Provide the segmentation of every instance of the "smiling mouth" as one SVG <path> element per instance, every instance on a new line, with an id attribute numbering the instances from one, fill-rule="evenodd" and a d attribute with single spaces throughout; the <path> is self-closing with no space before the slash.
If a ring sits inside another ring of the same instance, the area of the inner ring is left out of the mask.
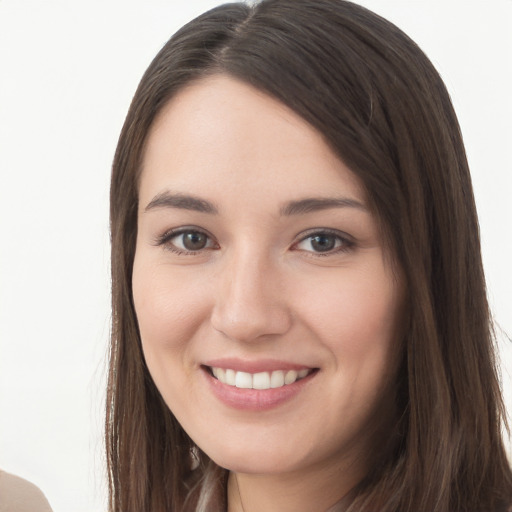
<path id="1" fill-rule="evenodd" d="M 222 383 L 237 388 L 263 390 L 280 388 L 294 383 L 307 377 L 318 370 L 313 368 L 297 370 L 277 370 L 269 372 L 265 372 L 251 373 L 216 367 L 212 367 L 206 366 L 207 371 L 215 378 Z"/>

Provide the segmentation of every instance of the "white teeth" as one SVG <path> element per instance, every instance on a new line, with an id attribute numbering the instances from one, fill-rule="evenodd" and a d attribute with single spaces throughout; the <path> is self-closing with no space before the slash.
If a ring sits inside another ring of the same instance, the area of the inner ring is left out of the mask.
<path id="1" fill-rule="evenodd" d="M 225 383 L 232 386 L 235 386 L 236 378 L 236 373 L 234 370 L 228 369 L 225 372 Z"/>
<path id="2" fill-rule="evenodd" d="M 278 370 L 271 372 L 261 372 L 253 374 L 246 372 L 237 371 L 230 369 L 225 369 L 212 366 L 211 370 L 213 375 L 222 383 L 239 388 L 248 389 L 267 390 L 265 389 L 276 388 L 295 383 L 294 382 L 303 378 L 310 374 L 312 370 L 308 369 L 303 369 L 298 371 L 294 370 Z"/>
<path id="3" fill-rule="evenodd" d="M 277 388 L 283 386 L 284 386 L 284 372 L 280 370 L 272 372 L 270 379 L 270 387 L 273 388 Z"/>
<path id="4" fill-rule="evenodd" d="M 253 379 L 251 374 L 250 373 L 242 372 L 236 372 L 235 385 L 236 387 L 240 388 L 249 389 L 253 387 Z"/>
<path id="5" fill-rule="evenodd" d="M 268 372 L 260 372 L 262 373 L 257 373 L 253 375 L 253 388 L 262 390 L 265 389 L 269 389 L 270 387 L 270 376 Z"/>
<path id="6" fill-rule="evenodd" d="M 298 375 L 297 371 L 293 370 L 289 370 L 286 374 L 284 378 L 285 384 L 287 385 L 292 383 L 296 381 L 298 376 Z"/>
<path id="7" fill-rule="evenodd" d="M 214 374 L 218 379 L 224 382 L 226 379 L 226 371 L 222 368 L 217 368 L 217 374 Z"/>

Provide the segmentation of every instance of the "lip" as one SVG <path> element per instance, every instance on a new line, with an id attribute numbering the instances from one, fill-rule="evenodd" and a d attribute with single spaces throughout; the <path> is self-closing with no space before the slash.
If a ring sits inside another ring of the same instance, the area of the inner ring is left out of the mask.
<path id="1" fill-rule="evenodd" d="M 232 359 L 211 360 L 201 367 L 201 372 L 207 382 L 208 387 L 216 398 L 225 405 L 238 410 L 259 412 L 274 409 L 290 401 L 300 393 L 311 381 L 318 374 L 317 369 L 307 376 L 290 384 L 277 388 L 272 388 L 263 390 L 239 388 L 222 383 L 211 374 L 209 368 L 210 366 L 252 373 L 257 373 L 261 371 L 290 370 L 308 369 L 312 367 L 272 360 L 251 362 Z"/>

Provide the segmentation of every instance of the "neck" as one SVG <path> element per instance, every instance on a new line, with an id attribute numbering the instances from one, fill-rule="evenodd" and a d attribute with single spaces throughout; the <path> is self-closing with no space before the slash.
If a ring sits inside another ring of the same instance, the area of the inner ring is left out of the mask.
<path id="1" fill-rule="evenodd" d="M 231 472 L 228 481 L 228 512 L 252 512 L 264 510 L 268 512 L 311 512 L 311 510 L 326 511 L 337 504 L 336 511 L 345 509 L 343 499 L 360 480 L 363 475 L 353 467 L 351 472 L 341 472 L 348 477 L 340 478 L 340 471 L 333 471 L 333 468 L 321 468 L 305 476 L 302 471 L 298 474 L 263 475 Z"/>

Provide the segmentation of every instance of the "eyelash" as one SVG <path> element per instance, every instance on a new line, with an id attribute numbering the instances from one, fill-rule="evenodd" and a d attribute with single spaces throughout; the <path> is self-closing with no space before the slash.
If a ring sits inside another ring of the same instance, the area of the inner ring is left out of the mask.
<path id="1" fill-rule="evenodd" d="M 301 234 L 300 240 L 292 245 L 292 249 L 297 250 L 301 250 L 312 255 L 315 257 L 326 257 L 342 253 L 346 253 L 355 248 L 355 241 L 346 233 L 331 229 L 324 228 L 322 229 L 313 229 Z M 335 243 L 339 245 L 330 250 L 324 252 L 318 251 L 309 251 L 305 249 L 298 249 L 299 244 L 311 240 L 315 237 L 322 237 L 320 236 L 335 237 Z"/>
<path id="2" fill-rule="evenodd" d="M 304 252 L 315 257 L 325 257 L 347 252 L 354 249 L 355 243 L 351 237 L 345 233 L 335 230 L 323 228 L 325 229 L 313 229 L 305 233 L 301 233 L 301 238 L 291 246 L 291 250 L 296 250 Z M 188 226 L 180 228 L 169 230 L 156 238 L 155 243 L 156 246 L 165 246 L 165 249 L 180 255 L 196 255 L 206 250 L 214 250 L 220 247 L 214 242 L 212 237 L 205 230 L 192 226 Z M 170 241 L 184 234 L 195 234 L 202 235 L 207 237 L 207 243 L 214 244 L 195 250 L 185 250 L 178 247 Z M 297 248 L 299 245 L 315 237 L 323 237 L 335 237 L 335 247 L 324 252 Z"/>
<path id="3" fill-rule="evenodd" d="M 185 234 L 197 234 L 206 236 L 209 241 L 214 240 L 209 234 L 202 229 L 191 226 L 184 227 L 170 230 L 157 237 L 155 241 L 155 245 L 160 246 L 165 246 L 165 249 L 180 255 L 195 255 L 206 250 L 210 250 L 218 248 L 218 246 L 212 247 L 205 247 L 195 251 L 193 250 L 185 250 L 178 247 L 171 242 L 171 240 Z"/>

